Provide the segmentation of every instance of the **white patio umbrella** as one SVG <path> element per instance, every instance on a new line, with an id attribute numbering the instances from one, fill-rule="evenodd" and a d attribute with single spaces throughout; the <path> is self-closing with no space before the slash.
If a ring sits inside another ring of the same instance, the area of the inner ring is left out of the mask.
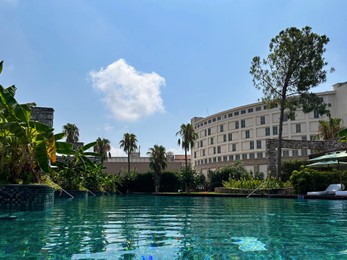
<path id="1" fill-rule="evenodd" d="M 337 151 L 335 152 L 330 152 L 321 156 L 308 160 L 311 161 L 315 161 L 332 160 L 338 160 L 343 158 L 347 158 L 347 151 Z"/>

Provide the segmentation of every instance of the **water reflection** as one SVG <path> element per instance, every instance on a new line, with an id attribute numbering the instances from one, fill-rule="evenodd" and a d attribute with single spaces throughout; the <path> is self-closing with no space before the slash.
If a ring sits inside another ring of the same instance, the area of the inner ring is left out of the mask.
<path id="1" fill-rule="evenodd" d="M 212 198 L 135 196 L 107 196 L 84 199 L 58 200 L 50 212 L 17 212 L 17 221 L 0 225 L 0 258 L 71 259 L 216 259 L 261 258 L 265 259 L 306 258 L 329 256 L 330 258 L 339 257 L 347 250 L 347 239 L 345 235 L 347 231 L 346 211 L 347 201 L 288 200 L 276 199 Z"/>

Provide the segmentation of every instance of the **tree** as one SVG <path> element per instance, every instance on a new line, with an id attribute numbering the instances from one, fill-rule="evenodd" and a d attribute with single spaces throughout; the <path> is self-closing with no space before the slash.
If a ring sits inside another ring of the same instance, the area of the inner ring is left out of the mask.
<path id="1" fill-rule="evenodd" d="M 319 121 L 318 132 L 318 137 L 322 140 L 328 140 L 339 139 L 338 134 L 344 127 L 343 127 L 342 123 L 342 119 L 338 118 L 329 118 L 329 120 L 325 121 L 326 120 L 321 120 Z"/>
<path id="2" fill-rule="evenodd" d="M 66 142 L 70 143 L 74 143 L 78 142 L 79 138 L 79 131 L 78 127 L 74 124 L 68 123 L 67 124 L 63 126 L 63 132 L 65 133 L 66 137 Z"/>
<path id="3" fill-rule="evenodd" d="M 160 184 L 160 178 L 162 171 L 166 169 L 167 165 L 167 160 L 165 147 L 157 145 L 154 145 L 154 147 L 149 149 L 149 152 L 147 153 L 150 157 L 150 168 L 154 171 L 155 177 L 155 192 L 159 192 Z"/>
<path id="4" fill-rule="evenodd" d="M 107 139 L 98 137 L 96 141 L 96 143 L 93 149 L 95 153 L 99 153 L 101 156 L 101 161 L 103 162 L 107 157 L 107 155 L 111 148 L 110 143 L 111 142 Z"/>
<path id="5" fill-rule="evenodd" d="M 270 108 L 278 106 L 280 110 L 277 158 L 277 164 L 276 175 L 279 176 L 281 165 L 282 137 L 284 118 L 294 119 L 296 110 L 301 108 L 305 114 L 315 109 L 321 115 L 328 113 L 327 106 L 317 95 L 309 92 L 311 88 L 318 86 L 321 83 L 326 81 L 326 76 L 328 72 L 325 68 L 328 65 L 323 56 L 324 52 L 326 51 L 325 46 L 329 41 L 328 37 L 324 35 L 321 36 L 312 32 L 310 27 L 306 26 L 300 30 L 296 28 L 292 27 L 282 31 L 275 37 L 271 41 L 269 45 L 270 52 L 266 59 L 261 59 L 257 56 L 253 58 L 250 73 L 253 77 L 253 83 L 257 89 L 262 89 L 264 95 L 262 99 Z"/>
<path id="6" fill-rule="evenodd" d="M 195 142 L 198 138 L 197 132 L 196 134 L 193 127 L 190 123 L 186 124 L 182 124 L 179 131 L 176 134 L 176 136 L 180 136 L 180 138 L 178 140 L 178 145 L 181 145 L 185 152 L 185 164 L 186 170 L 188 169 L 188 165 L 187 152 L 194 147 Z"/>
<path id="7" fill-rule="evenodd" d="M 137 147 L 137 142 L 136 135 L 135 135 L 131 133 L 125 133 L 122 140 L 120 142 L 120 148 L 123 148 L 124 152 L 127 154 L 128 160 L 128 178 L 130 178 L 130 157 L 132 153 L 136 151 Z"/>

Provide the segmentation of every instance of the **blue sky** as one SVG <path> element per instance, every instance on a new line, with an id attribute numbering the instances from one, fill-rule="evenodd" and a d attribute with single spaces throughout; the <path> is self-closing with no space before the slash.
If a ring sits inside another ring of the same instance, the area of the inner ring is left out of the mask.
<path id="1" fill-rule="evenodd" d="M 301 28 L 307 25 L 312 27 L 313 32 L 327 35 L 330 39 L 325 56 L 327 62 L 337 70 L 328 76 L 327 82 L 316 88 L 315 91 L 331 90 L 333 84 L 347 81 L 347 15 L 347 1 L 341 0 L 261 0 L 134 0 L 130 1 L 122 0 L 50 0 L 0 0 L 0 60 L 4 60 L 4 68 L 0 81 L 4 87 L 15 84 L 17 88 L 16 98 L 21 103 L 34 101 L 39 106 L 51 107 L 55 109 L 54 127 L 59 133 L 65 123 L 74 123 L 80 128 L 80 141 L 87 143 L 93 141 L 98 137 L 106 138 L 111 141 L 113 156 L 123 156 L 118 144 L 125 132 L 136 134 L 143 155 L 155 144 L 164 145 L 168 151 L 183 153 L 177 144 L 176 133 L 182 123 L 188 123 L 193 116 L 205 116 L 234 107 L 256 102 L 263 94 L 253 86 L 249 70 L 252 58 L 258 56 L 265 57 L 268 53 L 268 45 L 271 39 L 284 29 L 293 26 Z"/>

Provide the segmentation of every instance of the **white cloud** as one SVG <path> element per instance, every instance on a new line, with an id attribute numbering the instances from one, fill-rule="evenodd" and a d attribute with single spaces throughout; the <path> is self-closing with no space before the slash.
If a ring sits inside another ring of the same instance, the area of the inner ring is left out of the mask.
<path id="1" fill-rule="evenodd" d="M 102 68 L 98 71 L 91 71 L 90 74 L 94 87 L 104 93 L 104 101 L 114 117 L 119 120 L 131 121 L 135 121 L 143 117 L 151 115 L 157 112 L 164 112 L 164 107 L 161 95 L 160 88 L 165 86 L 165 79 L 156 73 L 145 73 L 137 71 L 135 68 L 127 64 L 125 60 L 120 59 L 105 67 L 107 68 Z"/>

